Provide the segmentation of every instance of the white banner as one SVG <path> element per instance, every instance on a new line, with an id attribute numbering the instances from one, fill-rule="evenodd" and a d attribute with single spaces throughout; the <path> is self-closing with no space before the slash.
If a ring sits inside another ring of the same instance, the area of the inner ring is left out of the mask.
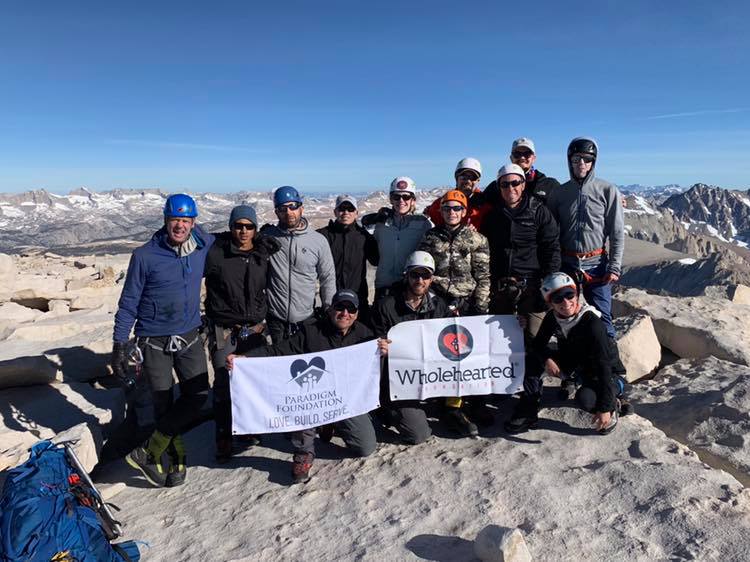
<path id="1" fill-rule="evenodd" d="M 496 394 L 511 394 L 522 390 L 525 364 L 524 359 L 525 355 L 523 331 L 514 316 L 507 315 L 456 317 L 439 319 L 403 322 L 393 327 L 387 335 L 392 342 L 389 347 L 389 375 L 390 395 L 392 400 L 424 399 L 432 397 L 439 397 Z"/>
<path id="2" fill-rule="evenodd" d="M 380 357 L 375 340 L 330 351 L 291 356 L 251 358 L 236 358 L 230 378 L 232 405 L 232 429 L 234 434 L 261 434 L 301 430 L 335 422 L 369 412 L 379 406 Z"/>

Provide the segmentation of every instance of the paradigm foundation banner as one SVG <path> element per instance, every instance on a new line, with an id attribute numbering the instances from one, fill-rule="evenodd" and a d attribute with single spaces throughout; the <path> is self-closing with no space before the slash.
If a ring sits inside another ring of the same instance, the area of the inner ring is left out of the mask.
<path id="1" fill-rule="evenodd" d="M 522 390 L 524 374 L 525 354 L 523 332 L 515 316 L 505 315 L 457 317 L 440 319 L 404 322 L 393 327 L 387 335 L 392 342 L 389 347 L 389 375 L 391 400 L 422 400 L 427 398 L 495 394 L 512 394 Z"/>
<path id="2" fill-rule="evenodd" d="M 260 434 L 301 430 L 335 422 L 369 412 L 379 407 L 380 358 L 376 340 L 330 351 L 292 356 L 260 358 L 236 358 L 230 378 L 232 405 L 232 428 L 234 434 Z"/>

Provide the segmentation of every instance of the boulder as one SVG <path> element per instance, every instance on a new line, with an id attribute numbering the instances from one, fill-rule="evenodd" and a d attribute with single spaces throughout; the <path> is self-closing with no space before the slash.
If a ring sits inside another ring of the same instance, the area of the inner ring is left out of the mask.
<path id="1" fill-rule="evenodd" d="M 746 485 L 750 485 L 750 367 L 710 357 L 701 359 L 683 359 L 660 370 L 656 378 L 633 386 L 628 395 L 636 405 L 636 413 L 648 419 L 669 436 L 689 446 L 711 464 L 725 468 Z"/>
<path id="2" fill-rule="evenodd" d="M 638 289 L 627 289 L 613 296 L 612 310 L 615 317 L 638 313 L 650 316 L 660 344 L 681 358 L 697 358 L 713 356 L 739 364 L 750 365 L 750 347 L 746 346 L 750 338 L 750 306 L 734 303 L 728 300 L 703 297 L 694 297 L 682 298 L 653 295 Z"/>
<path id="3" fill-rule="evenodd" d="M 13 257 L 7 254 L 0 253 L 0 293 L 8 293 L 12 290 L 17 272 L 16 265 Z"/>
<path id="4" fill-rule="evenodd" d="M 64 297 L 69 299 L 71 311 L 80 310 L 96 309 L 101 307 L 108 312 L 115 313 L 117 309 L 122 287 L 113 285 L 100 287 L 93 284 L 90 286 L 79 290 L 66 292 Z"/>
<path id="5" fill-rule="evenodd" d="M 59 297 L 60 293 L 65 292 L 65 278 L 43 275 L 18 275 L 13 283 L 16 290 L 12 293 L 11 300 L 19 304 L 44 311 L 48 311 L 48 301 Z"/>
<path id="6" fill-rule="evenodd" d="M 532 559 L 522 534 L 520 530 L 494 525 L 490 525 L 481 530 L 474 541 L 474 553 L 482 562 L 531 562 Z"/>
<path id="7" fill-rule="evenodd" d="M 52 441 L 56 443 L 70 442 L 81 464 L 86 471 L 90 473 L 98 462 L 98 455 L 103 443 L 103 440 L 100 428 L 96 425 L 88 423 L 80 423 L 55 435 Z"/>
<path id="8" fill-rule="evenodd" d="M 50 318 L 46 317 L 35 322 L 18 325 L 8 337 L 7 340 L 25 340 L 43 342 L 48 342 L 73 336 L 94 330 L 105 332 L 113 326 L 113 315 L 108 312 L 105 304 L 96 309 L 77 311 L 64 315 Z"/>
<path id="9" fill-rule="evenodd" d="M 657 337 L 650 317 L 640 314 L 617 318 L 614 323 L 618 337 L 617 341 L 620 357 L 627 371 L 626 378 L 630 383 L 647 376 L 657 368 L 661 360 L 661 346 Z"/>
<path id="10" fill-rule="evenodd" d="M 11 359 L 0 360 L 0 388 L 7 388 L 23 386 L 40 385 L 47 384 L 56 380 L 58 372 L 58 366 L 48 358 L 43 355 L 33 355 L 31 356 L 19 357 Z"/>
<path id="11" fill-rule="evenodd" d="M 750 287 L 745 285 L 739 284 L 734 287 L 732 292 L 730 298 L 733 302 L 737 304 L 750 305 Z"/>
<path id="12" fill-rule="evenodd" d="M 49 300 L 48 303 L 48 311 L 45 315 L 45 318 L 64 315 L 70 312 L 70 302 L 67 300 Z"/>
<path id="13" fill-rule="evenodd" d="M 38 318 L 43 314 L 40 310 L 23 306 L 15 302 L 5 302 L 0 307 L 0 323 L 7 325 L 33 321 Z"/>

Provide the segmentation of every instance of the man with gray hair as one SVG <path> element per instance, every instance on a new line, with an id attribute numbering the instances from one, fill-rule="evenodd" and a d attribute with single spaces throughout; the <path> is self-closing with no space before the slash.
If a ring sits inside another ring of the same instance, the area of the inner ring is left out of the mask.
<path id="1" fill-rule="evenodd" d="M 318 230 L 328 241 L 334 261 L 337 290 L 351 289 L 358 295 L 359 303 L 359 321 L 369 325 L 370 308 L 368 299 L 367 263 L 377 267 L 379 260 L 379 252 L 377 242 L 373 236 L 357 223 L 358 213 L 358 204 L 356 198 L 350 195 L 344 194 L 337 197 L 334 210 L 335 220 L 330 220 L 328 225 Z"/>

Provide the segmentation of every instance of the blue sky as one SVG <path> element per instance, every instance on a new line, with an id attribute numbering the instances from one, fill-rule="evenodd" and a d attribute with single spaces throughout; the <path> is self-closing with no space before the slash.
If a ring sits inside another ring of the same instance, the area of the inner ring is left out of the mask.
<path id="1" fill-rule="evenodd" d="M 750 39 L 745 27 L 750 11 L 745 2 L 702 2 L 608 1 L 593 3 L 529 2 L 514 9 L 501 2 L 443 2 L 434 0 L 405 2 L 213 2 L 5 2 L 0 10 L 0 192 L 44 188 L 61 193 L 83 185 L 93 189 L 160 187 L 166 190 L 229 191 L 292 184 L 306 191 L 383 189 L 396 175 L 411 175 L 421 187 L 450 184 L 455 163 L 463 156 L 479 157 L 489 178 L 506 160 L 513 137 L 528 136 L 537 141 L 538 167 L 550 175 L 567 176 L 564 154 L 569 139 L 586 133 L 600 140 L 599 175 L 620 184 L 710 183 L 747 189 L 750 185 Z"/>

